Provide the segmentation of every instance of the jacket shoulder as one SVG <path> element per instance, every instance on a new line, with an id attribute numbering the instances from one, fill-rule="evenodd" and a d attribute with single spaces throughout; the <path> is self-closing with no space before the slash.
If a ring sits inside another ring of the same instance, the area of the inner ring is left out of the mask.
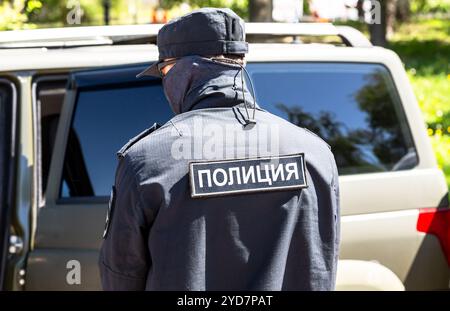
<path id="1" fill-rule="evenodd" d="M 158 123 L 154 123 L 151 127 L 143 131 L 139 134 L 133 138 L 128 141 L 117 153 L 118 158 L 120 159 L 124 158 L 129 149 L 135 144 L 155 131 L 161 127 Z"/>
<path id="2" fill-rule="evenodd" d="M 320 136 L 308 129 L 303 127 L 298 127 L 301 129 L 318 139 L 318 141 L 319 141 L 325 145 L 326 145 L 328 149 L 332 150 L 331 146 L 322 138 Z"/>

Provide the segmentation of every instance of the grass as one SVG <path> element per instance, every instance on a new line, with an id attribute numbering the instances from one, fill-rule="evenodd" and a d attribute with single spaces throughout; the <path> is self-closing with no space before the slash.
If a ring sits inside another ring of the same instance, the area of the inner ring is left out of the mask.
<path id="1" fill-rule="evenodd" d="M 449 72 L 450 38 L 450 20 L 428 20 L 424 21 L 417 21 L 401 25 L 390 40 L 390 48 L 394 50 L 399 54 L 408 70 L 413 70 L 419 76 L 446 76 Z"/>
<path id="2" fill-rule="evenodd" d="M 449 162 L 450 154 L 450 136 L 441 136 L 435 135 L 431 137 L 431 141 L 437 157 L 438 162 L 440 167 L 444 172 L 446 176 L 447 184 L 450 185 L 450 160 Z"/>
<path id="3" fill-rule="evenodd" d="M 425 119 L 428 125 L 428 131 L 440 168 L 445 172 L 447 183 L 450 189 L 450 66 L 449 62 L 450 54 L 450 20 L 416 20 L 398 27 L 395 34 L 390 40 L 390 48 L 398 54 L 404 63 L 409 77 Z"/>

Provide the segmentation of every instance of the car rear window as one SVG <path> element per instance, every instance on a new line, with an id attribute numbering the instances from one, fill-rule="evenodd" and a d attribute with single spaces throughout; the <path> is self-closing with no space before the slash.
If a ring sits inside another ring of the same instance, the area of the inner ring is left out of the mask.
<path id="1" fill-rule="evenodd" d="M 320 136 L 330 145 L 335 157 L 340 175 L 411 169 L 418 164 L 418 160 L 412 138 L 402 106 L 392 78 L 387 68 L 378 64 L 346 63 L 256 63 L 248 66 L 256 91 L 257 101 L 261 107 L 301 127 L 305 127 Z"/>
<path id="2" fill-rule="evenodd" d="M 354 63 L 250 63 L 248 68 L 256 90 L 257 101 L 261 107 L 297 125 L 307 128 L 321 137 L 331 146 L 341 175 L 410 169 L 416 165 L 418 161 L 411 136 L 398 94 L 389 71 L 383 65 Z M 123 144 L 143 130 L 149 127 L 155 122 L 164 123 L 170 119 L 172 115 L 160 84 L 154 83 L 144 86 L 124 85 L 120 88 L 114 87 L 81 91 L 78 96 L 66 154 L 61 191 L 61 197 L 98 196 L 108 196 L 114 180 L 115 169 L 117 165 L 116 152 Z"/>

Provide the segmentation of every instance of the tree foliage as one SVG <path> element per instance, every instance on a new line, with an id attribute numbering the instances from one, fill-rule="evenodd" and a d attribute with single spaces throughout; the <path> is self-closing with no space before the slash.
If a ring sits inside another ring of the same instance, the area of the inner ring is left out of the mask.
<path id="1" fill-rule="evenodd" d="M 450 12 L 450 1 L 446 0 L 411 0 L 411 9 L 413 13 L 434 13 L 439 12 L 446 13 Z"/>
<path id="2" fill-rule="evenodd" d="M 240 16 L 243 18 L 248 18 L 249 14 L 248 9 L 250 0 L 161 0 L 160 3 L 163 8 L 169 9 L 173 7 L 182 3 L 187 3 L 193 7 L 197 8 L 204 7 L 224 7 L 229 8 L 236 12 Z"/>
<path id="3" fill-rule="evenodd" d="M 0 2 L 0 30 L 14 30 L 30 28 L 34 28 L 34 25 L 28 23 L 28 18 L 27 13 L 32 12 L 39 7 L 40 3 L 39 1 L 29 1 L 26 4 L 25 0 L 16 0 L 12 1 L 6 1 Z"/>
<path id="4" fill-rule="evenodd" d="M 67 24 L 67 15 L 78 3 L 83 12 L 82 19 L 82 24 L 102 24 L 103 18 L 102 0 L 98 0 L 94 1 L 90 0 L 79 0 L 75 1 L 65 0 L 48 0 L 42 1 L 32 0 L 28 0 L 26 5 L 36 2 L 41 2 L 41 6 L 31 12 L 27 12 L 27 16 L 30 22 L 45 25 L 43 26 L 49 25 L 62 26 Z M 110 0 L 113 5 L 120 0 Z"/>

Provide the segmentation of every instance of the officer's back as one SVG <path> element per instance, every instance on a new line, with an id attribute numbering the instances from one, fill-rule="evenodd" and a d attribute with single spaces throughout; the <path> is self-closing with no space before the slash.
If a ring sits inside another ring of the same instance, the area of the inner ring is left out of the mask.
<path id="1" fill-rule="evenodd" d="M 333 156 L 327 144 L 315 135 L 257 107 L 249 91 L 242 83 L 240 66 L 233 63 L 198 56 L 176 57 L 176 50 L 173 55 L 162 55 L 161 59 L 176 58 L 176 64 L 163 79 L 166 96 L 177 115 L 160 128 L 154 127 L 132 140 L 119 151 L 119 163 L 100 263 L 104 289 L 191 290 L 329 290 L 334 288 L 339 240 L 339 209 L 337 172 Z M 233 22 L 240 21 L 228 10 L 199 10 L 197 14 Z M 227 51 L 239 54 L 246 52 L 246 45 L 231 44 Z M 170 28 L 160 32 L 161 41 L 168 40 Z"/>

